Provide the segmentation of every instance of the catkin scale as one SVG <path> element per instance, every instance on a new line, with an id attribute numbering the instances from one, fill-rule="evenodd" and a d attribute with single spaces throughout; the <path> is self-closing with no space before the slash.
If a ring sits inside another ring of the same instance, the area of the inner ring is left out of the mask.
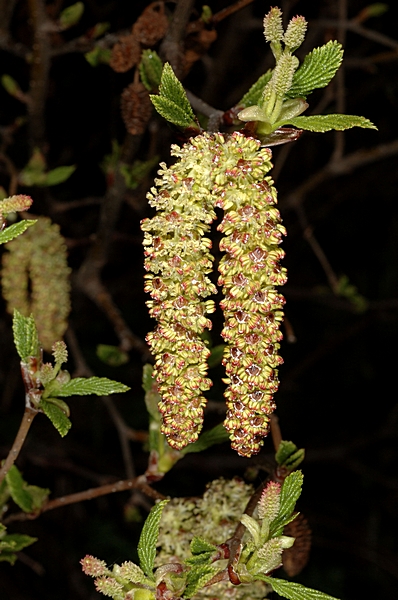
<path id="1" fill-rule="evenodd" d="M 261 147 L 258 141 L 236 132 L 229 136 L 218 134 L 202 134 L 181 147 L 173 146 L 172 154 L 179 159 L 169 170 L 163 163 L 155 186 L 147 197 L 158 212 L 154 217 L 143 221 L 147 276 L 145 289 L 151 296 L 148 305 L 151 315 L 157 319 L 158 327 L 146 337 L 155 357 L 155 374 L 162 399 L 158 406 L 163 418 L 162 430 L 166 435 L 171 446 L 180 449 L 196 439 L 201 428 L 205 401 L 203 394 L 212 384 L 206 376 L 209 350 L 200 337 L 204 330 L 212 327 L 207 315 L 214 311 L 214 301 L 205 299 L 217 291 L 207 276 L 212 269 L 211 242 L 204 236 L 215 217 L 214 207 L 223 208 L 224 216 L 218 228 L 224 234 L 219 249 L 225 253 L 219 264 L 219 284 L 225 297 L 220 303 L 225 319 L 222 335 L 226 343 L 223 361 L 226 369 L 226 391 L 227 413 L 224 425 L 229 432 L 233 448 L 245 457 L 257 453 L 268 431 L 269 417 L 275 407 L 273 396 L 278 387 L 277 367 L 282 361 L 278 353 L 281 336 L 279 325 L 283 318 L 284 297 L 274 288 L 286 282 L 286 270 L 278 265 L 285 253 L 278 247 L 285 233 L 276 205 L 276 190 L 267 174 L 271 168 L 271 150 Z"/>

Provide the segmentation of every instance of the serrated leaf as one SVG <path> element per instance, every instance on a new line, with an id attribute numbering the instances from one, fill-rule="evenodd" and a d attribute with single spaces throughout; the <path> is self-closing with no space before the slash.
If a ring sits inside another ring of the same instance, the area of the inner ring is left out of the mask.
<path id="1" fill-rule="evenodd" d="M 28 535 L 15 533 L 17 534 L 8 534 L 0 541 L 9 544 L 10 548 L 13 552 L 17 552 L 30 545 L 37 541 L 37 538 L 32 537 Z"/>
<path id="2" fill-rule="evenodd" d="M 84 11 L 84 6 L 83 2 L 77 2 L 74 4 L 69 6 L 62 11 L 59 18 L 59 24 L 61 30 L 65 30 L 69 28 L 78 23 L 82 16 Z"/>
<path id="3" fill-rule="evenodd" d="M 99 344 L 96 349 L 96 354 L 99 359 L 106 364 L 110 366 L 116 367 L 125 364 L 129 361 L 129 356 L 126 352 L 122 351 L 119 347 L 111 345 Z"/>
<path id="4" fill-rule="evenodd" d="M 181 127 L 188 127 L 195 124 L 195 116 L 184 89 L 181 83 L 175 75 L 172 68 L 169 63 L 165 63 L 162 73 L 158 96 L 150 95 L 151 100 L 159 114 L 172 123 Z"/>
<path id="5" fill-rule="evenodd" d="M 269 584 L 276 593 L 289 600 L 337 600 L 336 598 L 324 593 L 293 582 L 262 575 L 255 576 Z"/>
<path id="6" fill-rule="evenodd" d="M 181 450 L 181 454 L 185 455 L 186 454 L 196 452 L 200 452 L 216 444 L 222 443 L 228 440 L 229 436 L 222 423 L 209 430 L 202 434 L 197 441 L 187 446 Z"/>
<path id="7" fill-rule="evenodd" d="M 331 81 L 341 64 L 343 57 L 343 49 L 340 43 L 335 40 L 331 40 L 324 45 L 311 51 L 305 58 L 302 64 L 294 74 L 292 85 L 287 94 L 289 98 L 305 97 L 316 89 L 325 87 Z"/>
<path id="8" fill-rule="evenodd" d="M 193 125 L 193 119 L 187 113 L 174 102 L 167 98 L 161 97 L 163 96 L 150 95 L 150 98 L 155 108 L 160 115 L 168 121 L 178 126 L 183 127 L 188 127 Z"/>
<path id="9" fill-rule="evenodd" d="M 284 465 L 289 471 L 292 471 L 296 469 L 303 461 L 305 457 L 305 450 L 303 449 L 299 449 L 287 459 Z"/>
<path id="10" fill-rule="evenodd" d="M 9 470 L 5 477 L 8 487 L 11 496 L 13 500 L 24 512 L 28 513 L 33 512 L 34 505 L 32 495 L 25 489 L 26 483 L 17 467 L 14 464 Z"/>
<path id="11" fill-rule="evenodd" d="M 290 441 L 282 440 L 279 445 L 277 451 L 275 455 L 275 459 L 278 465 L 283 465 L 289 457 L 297 451 L 297 447 L 294 443 Z"/>
<path id="12" fill-rule="evenodd" d="M 159 156 L 155 156 L 150 159 L 151 160 L 145 161 L 136 160 L 132 165 L 122 164 L 120 167 L 120 171 L 124 178 L 126 185 L 129 189 L 136 189 L 144 178 L 149 175 L 154 166 L 157 166 L 159 162 Z"/>
<path id="13" fill-rule="evenodd" d="M 63 410 L 54 404 L 41 399 L 40 407 L 44 413 L 49 419 L 57 430 L 59 434 L 63 437 L 67 434 L 72 425 L 71 422 L 65 414 Z"/>
<path id="14" fill-rule="evenodd" d="M 221 569 L 219 566 L 211 565 L 204 565 L 202 566 L 194 567 L 188 572 L 187 577 L 187 585 L 184 591 L 184 598 L 189 598 L 193 596 L 209 582 Z"/>
<path id="15" fill-rule="evenodd" d="M 137 550 L 140 562 L 140 567 L 149 578 L 154 579 L 153 575 L 153 571 L 156 554 L 156 548 L 159 531 L 159 525 L 163 509 L 169 501 L 166 499 L 155 505 L 151 510 L 144 524 L 138 544 Z"/>
<path id="16" fill-rule="evenodd" d="M 217 548 L 216 546 L 210 543 L 204 539 L 200 537 L 195 536 L 191 541 L 190 546 L 190 550 L 192 554 L 199 554 L 205 552 L 213 552 L 218 549 Z"/>
<path id="17" fill-rule="evenodd" d="M 158 54 L 154 50 L 147 49 L 142 52 L 141 59 L 139 66 L 139 69 L 141 80 L 145 87 L 150 91 L 156 90 L 160 85 L 163 67 L 163 64 Z"/>
<path id="18" fill-rule="evenodd" d="M 185 564 L 186 564 L 192 567 L 196 567 L 202 565 L 209 564 L 212 562 L 212 558 L 214 554 L 214 552 L 203 552 L 203 553 L 193 556 L 187 559 L 186 558 Z"/>
<path id="19" fill-rule="evenodd" d="M 76 169 L 76 166 L 73 165 L 69 166 L 61 166 L 51 170 L 46 173 L 45 179 L 43 183 L 37 184 L 43 187 L 45 187 L 57 185 L 67 180 L 73 173 Z"/>
<path id="20" fill-rule="evenodd" d="M 261 75 L 259 79 L 254 83 L 248 91 L 237 104 L 237 106 L 247 107 L 259 104 L 261 103 L 262 95 L 265 87 L 271 78 L 272 74 L 272 70 L 270 68 L 265 74 Z"/>
<path id="21" fill-rule="evenodd" d="M 25 317 L 15 308 L 13 318 L 13 331 L 14 343 L 18 353 L 22 361 L 26 362 L 28 358 L 38 356 L 39 352 L 39 347 L 38 334 L 33 316 Z"/>
<path id="22" fill-rule="evenodd" d="M 286 518 L 281 517 L 277 518 L 273 523 L 270 532 L 271 537 L 277 537 L 281 535 L 282 535 L 284 527 L 288 525 L 290 523 L 295 520 L 300 513 L 296 512 L 289 516 L 284 517 Z"/>
<path id="23" fill-rule="evenodd" d="M 92 377 L 88 378 L 76 378 L 72 379 L 61 387 L 61 388 L 57 393 L 58 396 L 65 397 L 76 395 L 90 395 L 92 394 L 100 396 L 118 393 L 122 393 L 127 391 L 131 388 L 121 383 L 104 377 Z"/>
<path id="24" fill-rule="evenodd" d="M 300 116 L 291 119 L 286 122 L 301 129 L 316 132 L 324 132 L 332 130 L 337 130 L 341 131 L 355 127 L 378 129 L 373 123 L 364 117 L 352 115 L 334 114 L 330 114 L 326 115 Z"/>
<path id="25" fill-rule="evenodd" d="M 278 516 L 270 523 L 270 533 L 273 535 L 280 530 L 283 522 L 292 515 L 297 501 L 300 496 L 303 482 L 303 475 L 301 471 L 293 471 L 284 481 L 280 496 L 280 506 Z"/>
<path id="26" fill-rule="evenodd" d="M 191 122 L 195 120 L 195 116 L 183 86 L 174 73 L 172 68 L 169 63 L 165 63 L 163 69 L 159 88 L 159 92 L 162 97 L 167 98 L 174 102 L 178 106 L 191 118 Z"/>
<path id="27" fill-rule="evenodd" d="M 38 222 L 35 220 L 24 220 L 13 224 L 6 228 L 0 232 L 0 244 L 6 243 L 10 241 L 23 233 L 31 226 Z"/>

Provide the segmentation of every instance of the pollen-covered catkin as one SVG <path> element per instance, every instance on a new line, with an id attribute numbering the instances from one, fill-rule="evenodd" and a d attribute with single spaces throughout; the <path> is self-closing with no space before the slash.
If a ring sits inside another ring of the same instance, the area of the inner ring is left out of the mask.
<path id="1" fill-rule="evenodd" d="M 151 315 L 158 320 L 157 328 L 146 337 L 155 358 L 154 376 L 157 380 L 159 392 L 162 399 L 158 406 L 162 417 L 162 430 L 172 447 L 179 449 L 196 440 L 202 426 L 205 401 L 203 393 L 211 387 L 211 381 L 206 376 L 209 350 L 200 337 L 204 330 L 211 328 L 211 321 L 205 316 L 214 311 L 214 301 L 204 299 L 215 293 L 216 289 L 207 276 L 212 269 L 211 242 L 204 235 L 215 217 L 211 178 L 213 149 L 218 144 L 208 136 L 199 136 L 181 148 L 173 145 L 172 154 L 180 159 L 169 168 L 163 163 L 159 172 L 160 179 L 155 180 L 156 185 L 148 195 L 149 203 L 159 211 L 153 218 L 143 220 L 145 255 L 145 267 L 147 271 L 145 289 L 153 299 L 147 302 Z"/>
<path id="2" fill-rule="evenodd" d="M 274 287 L 286 283 L 286 269 L 278 265 L 285 253 L 278 247 L 286 230 L 281 224 L 280 212 L 275 208 L 276 192 L 271 179 L 265 175 L 271 168 L 271 151 L 266 148 L 260 149 L 260 143 L 252 138 L 243 139 L 239 134 L 234 134 L 235 142 L 241 141 L 242 157 L 228 172 L 228 181 L 224 183 L 217 205 L 224 209 L 224 217 L 218 228 L 226 236 L 221 240 L 220 247 L 225 253 L 219 264 L 220 277 L 217 283 L 222 286 L 224 298 L 220 303 L 224 313 L 225 321 L 222 335 L 227 344 L 223 361 L 227 374 L 225 381 L 228 385 L 226 392 L 227 412 L 224 424 L 230 435 L 232 446 L 240 455 L 248 457 L 259 452 L 263 439 L 268 434 L 270 415 L 275 408 L 273 396 L 278 387 L 277 367 L 282 361 L 278 353 L 282 336 L 279 327 L 283 317 L 284 298 Z"/>
<path id="3" fill-rule="evenodd" d="M 205 315 L 214 311 L 214 301 L 205 299 L 217 291 L 207 276 L 212 268 L 211 242 L 204 235 L 215 218 L 214 207 L 224 209 L 224 218 L 219 228 L 225 235 L 219 248 L 227 253 L 221 261 L 219 282 L 226 298 L 220 303 L 226 319 L 222 334 L 227 344 L 224 358 L 229 384 L 226 394 L 228 410 L 225 425 L 231 436 L 232 445 L 241 455 L 248 456 L 259 451 L 261 440 L 267 433 L 270 413 L 274 410 L 273 395 L 278 385 L 276 368 L 281 361 L 277 353 L 281 336 L 279 328 L 284 300 L 274 287 L 285 282 L 287 272 L 278 266 L 283 253 L 278 246 L 285 231 L 280 222 L 280 215 L 275 207 L 276 193 L 267 174 L 271 167 L 269 149 L 261 149 L 258 141 L 236 132 L 231 135 L 203 134 L 192 139 L 181 148 L 173 145 L 171 153 L 179 159 L 170 169 L 162 163 L 156 185 L 148 196 L 151 205 L 157 209 L 157 215 L 142 222 L 147 270 L 145 290 L 153 297 L 148 303 L 150 314 L 158 320 L 157 328 L 147 338 L 155 359 L 155 374 L 162 399 L 158 406 L 163 418 L 162 430 L 172 447 L 179 449 L 196 440 L 201 429 L 205 402 L 203 392 L 209 389 L 211 382 L 206 376 L 209 351 L 201 336 L 205 328 L 211 329 L 211 322 Z"/>
<path id="4" fill-rule="evenodd" d="M 70 270 L 67 264 L 67 253 L 64 239 L 60 233 L 59 226 L 46 217 L 39 217 L 35 225 L 13 240 L 6 244 L 7 252 L 3 253 L 1 278 L 3 295 L 7 303 L 7 309 L 11 314 L 15 308 L 25 316 L 33 314 L 39 334 L 39 339 L 43 348 L 50 353 L 54 343 L 62 338 L 67 328 L 70 309 Z"/>

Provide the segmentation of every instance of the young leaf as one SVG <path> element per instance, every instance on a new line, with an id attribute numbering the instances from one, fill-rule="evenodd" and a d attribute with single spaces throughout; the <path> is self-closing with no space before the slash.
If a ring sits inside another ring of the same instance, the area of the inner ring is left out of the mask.
<path id="1" fill-rule="evenodd" d="M 149 578 L 153 579 L 153 571 L 156 553 L 156 547 L 159 531 L 159 525 L 163 509 L 169 500 L 166 499 L 155 505 L 151 510 L 144 524 L 139 541 L 137 549 L 140 562 L 140 567 Z"/>
<path id="2" fill-rule="evenodd" d="M 212 544 L 208 542 L 204 539 L 200 537 L 195 536 L 192 540 L 190 544 L 190 549 L 192 554 L 199 554 L 205 552 L 213 552 L 217 550 L 217 547 Z"/>
<path id="3" fill-rule="evenodd" d="M 276 462 L 280 465 L 284 465 L 286 461 L 291 455 L 297 451 L 297 447 L 294 443 L 290 441 L 282 440 L 279 445 L 275 457 Z"/>
<path id="4" fill-rule="evenodd" d="M 57 393 L 58 396 L 66 397 L 76 395 L 89 395 L 93 394 L 99 396 L 125 392 L 129 390 L 129 387 L 121 383 L 102 377 L 91 377 L 89 378 L 76 378 L 72 379 L 61 387 L 61 388 Z"/>
<path id="5" fill-rule="evenodd" d="M 54 404 L 41 399 L 40 406 L 44 413 L 50 420 L 61 436 L 64 437 L 68 432 L 72 425 L 71 422 L 65 414 L 63 410 Z"/>
<path id="6" fill-rule="evenodd" d="M 156 381 L 153 377 L 152 374 L 153 370 L 153 366 L 149 364 L 145 364 L 143 368 L 143 371 L 142 386 L 145 392 L 153 391 L 152 390 L 153 386 Z"/>
<path id="7" fill-rule="evenodd" d="M 6 561 L 13 565 L 17 559 L 17 555 L 15 553 L 32 544 L 37 541 L 37 538 L 34 538 L 28 535 L 20 534 L 8 534 L 0 538 L 0 561 Z"/>
<path id="8" fill-rule="evenodd" d="M 15 308 L 13 318 L 13 329 L 14 343 L 18 353 L 22 361 L 26 362 L 28 358 L 38 356 L 39 352 L 39 344 L 37 331 L 34 319 L 32 315 L 29 317 L 24 317 Z"/>
<path id="9" fill-rule="evenodd" d="M 47 500 L 50 490 L 33 485 L 29 485 L 23 478 L 17 467 L 13 465 L 6 475 L 5 480 L 8 491 L 15 503 L 25 512 L 29 513 L 34 512 L 42 507 L 43 503 Z"/>
<path id="10" fill-rule="evenodd" d="M 17 223 L 11 225 L 2 231 L 0 233 L 0 244 L 6 243 L 10 241 L 16 237 L 22 234 L 24 231 L 37 222 L 36 220 L 24 220 Z"/>
<path id="11" fill-rule="evenodd" d="M 188 127 L 195 124 L 195 116 L 182 85 L 175 75 L 172 68 L 169 63 L 165 63 L 163 68 L 159 90 L 159 96 L 151 95 L 150 98 L 156 109 L 165 119 L 181 127 Z"/>
<path id="12" fill-rule="evenodd" d="M 184 598 L 190 598 L 196 594 L 200 590 L 221 570 L 219 566 L 211 565 L 204 565 L 195 567 L 190 570 L 187 575 L 187 585 L 184 592 Z"/>
<path id="13" fill-rule="evenodd" d="M 372 122 L 365 118 L 360 116 L 339 114 L 329 114 L 327 115 L 300 116 L 289 119 L 288 123 L 302 129 L 315 132 L 324 132 L 332 130 L 337 130 L 341 131 L 355 127 L 378 129 Z"/>
<path id="14" fill-rule="evenodd" d="M 211 368 L 220 365 L 224 354 L 225 344 L 220 344 L 211 348 L 211 353 L 208 359 L 208 367 Z"/>
<path id="15" fill-rule="evenodd" d="M 185 455 L 186 454 L 196 452 L 200 452 L 216 444 L 223 443 L 229 439 L 229 435 L 222 424 L 220 424 L 202 434 L 197 441 L 187 446 L 181 450 L 181 454 Z"/>
<path id="16" fill-rule="evenodd" d="M 158 54 L 153 50 L 147 49 L 142 52 L 141 60 L 139 66 L 140 78 L 145 87 L 150 91 L 156 90 L 160 85 L 163 67 L 163 64 Z"/>
<path id="17" fill-rule="evenodd" d="M 343 56 L 343 49 L 340 43 L 335 40 L 332 40 L 323 46 L 315 49 L 306 56 L 302 64 L 294 74 L 292 85 L 286 95 L 291 98 L 305 97 L 316 89 L 325 87 L 331 81 L 342 62 Z"/>
<path id="18" fill-rule="evenodd" d="M 101 64 L 109 64 L 112 54 L 111 50 L 107 48 L 103 48 L 100 46 L 95 46 L 92 50 L 84 54 L 84 56 L 87 61 L 92 67 L 96 67 Z"/>
<path id="19" fill-rule="evenodd" d="M 155 108 L 160 115 L 168 121 L 178 126 L 183 127 L 187 127 L 192 126 L 193 120 L 184 110 L 171 100 L 162 96 L 150 95 L 150 98 Z"/>
<path id="20" fill-rule="evenodd" d="M 289 518 L 292 514 L 296 503 L 301 493 L 303 479 L 303 475 L 301 471 L 295 471 L 287 476 L 283 484 L 280 497 L 280 507 L 278 515 L 270 525 L 270 531 L 273 536 L 280 531 L 282 524 L 286 524 L 286 518 Z"/>
<path id="21" fill-rule="evenodd" d="M 318 591 L 293 582 L 262 575 L 261 574 L 256 577 L 269 584 L 276 593 L 289 600 L 337 600 L 336 598 Z"/>
<path id="22" fill-rule="evenodd" d="M 47 186 L 52 186 L 57 185 L 67 180 L 73 173 L 76 169 L 76 166 L 73 165 L 69 166 L 61 166 L 49 171 L 46 175 L 44 182 L 40 184 L 42 187 Z"/>
<path id="23" fill-rule="evenodd" d="M 27 485 L 17 467 L 14 464 L 9 470 L 5 478 L 7 483 L 10 494 L 15 503 L 25 512 L 28 513 L 33 512 L 33 499 L 30 493 L 25 489 Z"/>
<path id="24" fill-rule="evenodd" d="M 214 550 L 213 552 L 203 552 L 200 554 L 191 557 L 187 559 L 186 558 L 185 564 L 186 564 L 192 567 L 196 567 L 202 565 L 209 564 L 212 562 L 212 558 L 214 554 Z"/>
<path id="25" fill-rule="evenodd" d="M 84 6 L 83 2 L 77 2 L 69 6 L 62 11 L 59 18 L 59 24 L 62 31 L 67 29 L 78 23 L 84 11 Z"/>
<path id="26" fill-rule="evenodd" d="M 96 350 L 96 354 L 99 359 L 106 364 L 110 366 L 116 367 L 125 364 L 129 361 L 129 357 L 127 353 L 121 350 L 117 346 L 102 344 L 98 344 Z"/>
<path id="27" fill-rule="evenodd" d="M 263 91 L 265 87 L 271 78 L 272 74 L 272 70 L 270 68 L 265 74 L 261 75 L 259 79 L 254 83 L 248 91 L 237 104 L 237 106 L 247 107 L 260 104 Z"/>

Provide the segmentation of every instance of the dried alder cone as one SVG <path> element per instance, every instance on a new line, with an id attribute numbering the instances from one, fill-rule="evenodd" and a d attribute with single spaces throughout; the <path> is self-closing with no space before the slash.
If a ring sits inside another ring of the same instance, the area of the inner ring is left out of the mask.
<path id="1" fill-rule="evenodd" d="M 211 382 L 206 376 L 209 351 L 201 336 L 205 328 L 211 329 L 211 322 L 205 315 L 214 311 L 214 301 L 205 299 L 217 291 L 207 276 L 212 267 L 211 242 L 204 235 L 215 218 L 214 207 L 224 209 L 224 217 L 218 229 L 225 234 L 219 248 L 226 252 L 219 265 L 220 275 L 219 282 L 225 297 L 220 304 L 225 316 L 225 324 L 222 334 L 227 344 L 224 356 L 228 387 L 225 394 L 228 408 L 225 424 L 234 447 L 243 457 L 257 453 L 268 430 L 270 415 L 274 409 L 273 395 L 278 387 L 277 367 L 283 361 L 278 355 L 284 299 L 274 288 L 286 282 L 286 270 L 278 265 L 284 254 L 278 247 L 285 232 L 276 207 L 276 192 L 267 174 L 271 168 L 271 150 L 261 147 L 258 141 L 236 132 L 229 136 L 204 134 L 192 139 L 181 148 L 173 145 L 172 152 L 179 160 L 169 169 L 162 163 L 156 186 L 148 196 L 150 202 L 158 211 L 156 217 L 142 221 L 146 259 L 145 266 L 151 273 L 146 276 L 146 289 L 153 299 L 148 302 L 151 315 L 157 319 L 159 325 L 147 338 L 155 358 L 155 374 L 162 399 L 159 409 L 163 417 L 163 431 L 172 447 L 179 449 L 196 440 L 201 429 L 205 402 L 203 392 L 209 389 Z"/>

